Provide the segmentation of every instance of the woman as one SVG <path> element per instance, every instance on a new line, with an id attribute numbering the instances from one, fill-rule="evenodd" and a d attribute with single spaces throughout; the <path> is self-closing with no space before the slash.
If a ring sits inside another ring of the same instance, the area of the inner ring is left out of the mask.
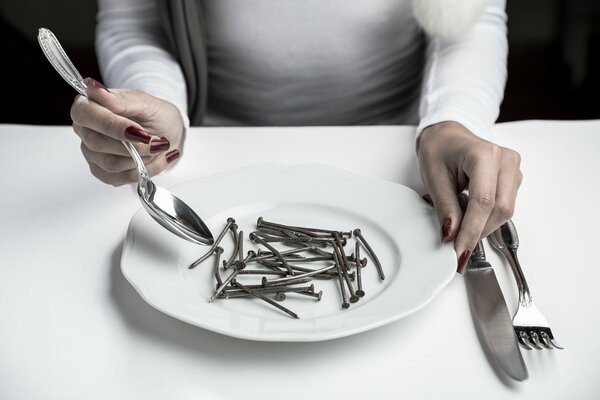
<path id="1" fill-rule="evenodd" d="M 268 0 L 100 0 L 96 44 L 102 75 L 111 88 L 88 78 L 88 97 L 76 97 L 71 112 L 75 132 L 82 138 L 81 148 L 94 176 L 107 183 L 118 185 L 136 180 L 135 166 L 119 140 L 132 141 L 144 157 L 151 175 L 159 173 L 182 154 L 186 129 L 190 125 L 289 125 L 416 124 L 416 145 L 422 178 L 440 219 L 442 240 L 454 240 L 458 257 L 458 272 L 462 272 L 477 241 L 511 218 L 521 178 L 519 154 L 485 140 L 498 114 L 506 77 L 506 18 L 504 0 L 414 0 Z M 457 195 L 467 188 L 471 197 L 463 214 Z"/>

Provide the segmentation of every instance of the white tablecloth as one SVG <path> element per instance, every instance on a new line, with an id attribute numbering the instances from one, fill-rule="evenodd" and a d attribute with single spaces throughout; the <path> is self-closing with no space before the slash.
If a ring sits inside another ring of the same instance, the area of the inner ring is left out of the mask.
<path id="1" fill-rule="evenodd" d="M 146 304 L 121 274 L 119 262 L 122 243 L 130 217 L 141 207 L 132 186 L 114 188 L 93 179 L 79 151 L 79 141 L 69 127 L 0 125 L 1 160 L 0 291 L 0 399 L 252 399 L 256 398 L 371 399 L 600 399 L 600 264 L 595 254 L 600 242 L 600 178 L 600 121 L 528 121 L 495 126 L 496 142 L 521 152 L 524 177 L 514 218 L 521 237 L 520 257 L 536 301 L 565 350 L 523 352 L 531 377 L 523 383 L 505 382 L 493 371 L 477 339 L 468 306 L 464 279 L 459 275 L 424 309 L 405 319 L 368 332 L 341 339 L 314 343 L 271 343 L 246 341 L 218 335 L 169 317 Z M 158 184 L 167 186 L 258 162 L 327 163 L 365 175 L 402 183 L 423 192 L 416 166 L 412 127 L 240 128 L 195 128 L 189 132 L 183 157 L 172 170 L 156 178 Z M 510 270 L 494 252 L 488 251 L 511 311 L 516 306 L 517 292 Z"/>

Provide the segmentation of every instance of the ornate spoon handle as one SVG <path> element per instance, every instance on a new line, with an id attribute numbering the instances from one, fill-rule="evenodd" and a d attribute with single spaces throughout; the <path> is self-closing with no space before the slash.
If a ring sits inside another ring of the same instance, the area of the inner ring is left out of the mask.
<path id="1" fill-rule="evenodd" d="M 80 94 L 86 96 L 86 86 L 83 82 L 83 78 L 77 70 L 69 58 L 53 33 L 49 30 L 45 28 L 40 28 L 38 32 L 38 41 L 44 53 L 51 64 L 62 77 L 66 81 Z"/>

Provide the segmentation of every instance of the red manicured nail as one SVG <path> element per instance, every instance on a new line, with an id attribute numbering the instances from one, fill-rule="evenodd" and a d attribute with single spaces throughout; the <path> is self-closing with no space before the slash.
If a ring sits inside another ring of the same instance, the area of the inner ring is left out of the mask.
<path id="1" fill-rule="evenodd" d="M 180 153 L 179 154 L 179 150 L 175 149 L 166 153 L 165 156 L 168 163 L 170 163 L 179 157 Z"/>
<path id="2" fill-rule="evenodd" d="M 170 147 L 170 143 L 168 139 L 161 137 L 160 139 L 156 140 L 152 140 L 150 143 L 150 152 L 152 153 L 156 153 L 161 152 L 166 150 Z"/>
<path id="3" fill-rule="evenodd" d="M 448 240 L 450 236 L 451 232 L 451 219 L 449 218 L 445 218 L 442 225 L 442 232 L 441 230 L 443 240 Z"/>
<path id="4" fill-rule="evenodd" d="M 147 144 L 150 143 L 151 139 L 152 139 L 152 135 L 147 132 L 132 126 L 126 129 L 124 135 L 128 139 L 140 142 Z"/>
<path id="5" fill-rule="evenodd" d="M 471 254 L 471 250 L 465 250 L 460 256 L 458 260 L 458 266 L 457 271 L 460 275 L 461 274 L 463 273 L 466 266 L 468 260 Z"/>
<path id="6" fill-rule="evenodd" d="M 87 85 L 91 85 L 98 88 L 103 89 L 110 93 L 110 92 L 107 87 L 98 81 L 92 78 L 87 78 L 84 80 Z"/>

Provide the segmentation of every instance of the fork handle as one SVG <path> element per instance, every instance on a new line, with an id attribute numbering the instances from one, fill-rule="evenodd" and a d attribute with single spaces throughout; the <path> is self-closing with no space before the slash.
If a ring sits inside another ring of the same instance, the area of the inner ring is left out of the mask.
<path id="1" fill-rule="evenodd" d="M 521 267 L 517 254 L 517 250 L 513 248 L 504 248 L 502 252 L 504 253 L 510 265 L 516 280 L 517 285 L 519 292 L 519 302 L 525 304 L 529 304 L 533 301 L 532 297 L 530 293 L 529 287 Z"/>

